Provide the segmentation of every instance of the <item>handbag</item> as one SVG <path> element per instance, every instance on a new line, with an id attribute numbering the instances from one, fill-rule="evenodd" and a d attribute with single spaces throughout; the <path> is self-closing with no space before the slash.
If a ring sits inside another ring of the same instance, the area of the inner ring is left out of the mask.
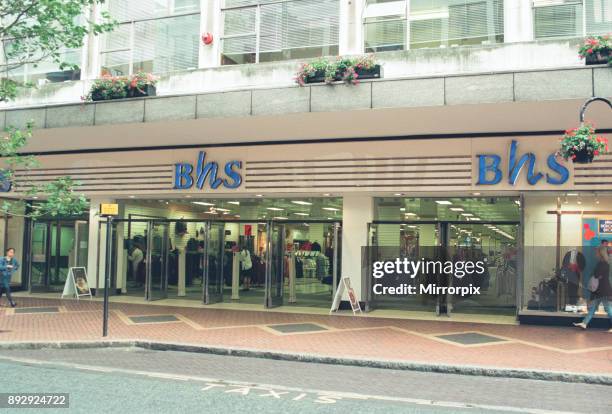
<path id="1" fill-rule="evenodd" d="M 588 288 L 590 292 L 595 292 L 598 290 L 599 286 L 599 280 L 597 277 L 593 276 L 592 276 L 589 281 L 589 283 Z"/>

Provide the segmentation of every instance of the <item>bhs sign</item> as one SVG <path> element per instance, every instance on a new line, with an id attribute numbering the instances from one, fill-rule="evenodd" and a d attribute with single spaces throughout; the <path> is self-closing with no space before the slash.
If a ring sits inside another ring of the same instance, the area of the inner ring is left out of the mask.
<path id="1" fill-rule="evenodd" d="M 547 159 L 547 165 L 550 171 L 545 174 L 544 173 L 535 171 L 536 161 L 536 156 L 532 153 L 525 153 L 519 159 L 517 155 L 518 143 L 514 139 L 511 144 L 508 167 L 508 181 L 510 185 L 515 185 L 523 168 L 527 166 L 527 180 L 530 185 L 534 185 L 544 178 L 548 184 L 559 185 L 566 183 L 569 178 L 569 171 L 564 165 L 559 162 L 554 154 L 549 155 Z M 500 183 L 504 172 L 500 169 L 501 159 L 500 155 L 487 155 L 477 155 L 478 161 L 478 178 L 477 185 L 494 185 Z"/>
<path id="2" fill-rule="evenodd" d="M 239 171 L 242 167 L 242 161 L 230 161 L 225 164 L 223 171 L 226 177 L 219 177 L 219 166 L 217 162 L 213 161 L 205 162 L 206 152 L 200 151 L 198 157 L 196 167 L 189 163 L 176 163 L 174 167 L 174 183 L 173 188 L 181 190 L 186 189 L 190 189 L 195 184 L 198 189 L 202 189 L 208 176 L 210 189 L 216 189 L 222 185 L 226 188 L 233 189 L 240 187 L 242 183 L 242 177 Z"/>

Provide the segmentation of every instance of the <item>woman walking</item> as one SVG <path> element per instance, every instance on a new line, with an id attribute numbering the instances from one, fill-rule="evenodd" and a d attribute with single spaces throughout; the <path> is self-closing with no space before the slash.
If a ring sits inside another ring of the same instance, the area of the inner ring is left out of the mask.
<path id="1" fill-rule="evenodd" d="M 12 298 L 10 286 L 10 281 L 13 273 L 19 269 L 19 265 L 18 261 L 14 258 L 15 252 L 15 248 L 7 248 L 5 256 L 0 258 L 0 276 L 1 280 L 0 293 L 0 301 L 2 296 L 2 291 L 6 292 L 7 298 L 10 306 L 15 308 L 16 304 Z"/>
<path id="2" fill-rule="evenodd" d="M 589 288 L 591 295 L 590 307 L 587 316 L 579 323 L 574 323 L 574 325 L 583 329 L 587 328 L 590 321 L 591 321 L 601 302 L 610 320 L 610 329 L 607 331 L 612 333 L 612 287 L 609 280 L 610 266 L 610 257 L 608 254 L 608 244 L 607 240 L 603 240 L 597 251 L 598 261 L 593 274 L 592 278 L 589 282 Z"/>

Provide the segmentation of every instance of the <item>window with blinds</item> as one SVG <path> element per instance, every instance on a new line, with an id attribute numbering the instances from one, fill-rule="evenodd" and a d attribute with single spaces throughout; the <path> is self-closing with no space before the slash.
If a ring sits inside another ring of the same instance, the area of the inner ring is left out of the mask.
<path id="1" fill-rule="evenodd" d="M 339 0 L 225 0 L 223 12 L 223 35 L 221 47 L 222 65 L 297 59 L 338 54 L 339 30 Z"/>
<path id="2" fill-rule="evenodd" d="M 504 25 L 503 0 L 428 0 L 392 1 L 368 0 L 364 14 L 364 35 L 366 52 L 406 49 L 409 42 L 409 48 L 443 47 L 503 42 Z"/>
<path id="3" fill-rule="evenodd" d="M 577 37 L 612 33 L 612 0 L 534 0 L 533 5 L 535 38 L 540 39 L 560 37 Z"/>
<path id="4" fill-rule="evenodd" d="M 504 25 L 503 0 L 411 0 L 409 13 L 410 37 L 410 48 L 435 47 L 447 47 L 467 45 L 488 44 L 503 42 Z"/>
<path id="5" fill-rule="evenodd" d="M 109 0 L 108 4 L 109 12 L 120 24 L 111 32 L 103 36 L 101 50 L 101 70 L 102 74 L 127 75 L 141 71 L 155 73 L 160 73 L 197 68 L 199 46 L 200 0 L 141 0 L 137 1 L 121 0 Z"/>

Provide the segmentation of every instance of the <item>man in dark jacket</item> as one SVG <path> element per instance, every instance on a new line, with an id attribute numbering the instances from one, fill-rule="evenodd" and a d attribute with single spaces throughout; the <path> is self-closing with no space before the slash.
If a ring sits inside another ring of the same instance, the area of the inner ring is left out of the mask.
<path id="1" fill-rule="evenodd" d="M 0 299 L 4 290 L 6 292 L 7 298 L 11 307 L 15 307 L 16 305 L 11 296 L 10 281 L 13 274 L 15 272 L 19 269 L 19 263 L 14 257 L 15 252 L 14 248 L 7 248 L 5 257 L 0 257 L 0 283 L 1 281 L 0 290 Z"/>
<path id="2" fill-rule="evenodd" d="M 597 280 L 593 282 L 589 282 L 589 286 L 596 286 L 596 289 L 591 291 L 591 298 L 590 307 L 587 316 L 579 323 L 574 323 L 575 326 L 586 329 L 598 308 L 601 302 L 610 320 L 610 328 L 608 332 L 612 333 L 612 288 L 609 277 L 610 271 L 610 257 L 608 253 L 608 240 L 602 240 L 601 245 L 597 250 L 598 262 L 595 268 L 592 278 Z"/>

